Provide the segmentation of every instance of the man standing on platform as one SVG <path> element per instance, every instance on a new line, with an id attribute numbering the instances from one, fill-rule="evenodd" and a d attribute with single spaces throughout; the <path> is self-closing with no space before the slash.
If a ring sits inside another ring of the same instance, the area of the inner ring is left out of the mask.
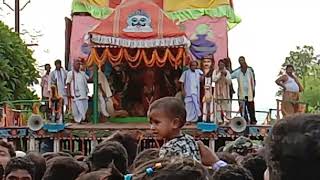
<path id="1" fill-rule="evenodd" d="M 67 100 L 67 96 L 65 87 L 66 85 L 67 71 L 62 68 L 61 64 L 61 60 L 56 60 L 55 63 L 56 69 L 49 74 L 49 91 L 51 87 L 51 85 L 55 85 L 57 87 L 58 93 L 59 96 L 63 97 L 64 103 L 64 105 L 67 105 L 68 101 Z"/>
<path id="2" fill-rule="evenodd" d="M 112 98 L 112 94 L 110 86 L 108 81 L 107 78 L 102 70 L 99 70 L 98 74 L 99 88 L 99 105 L 100 103 L 99 109 L 104 118 L 109 118 L 114 111 Z"/>
<path id="3" fill-rule="evenodd" d="M 197 69 L 198 65 L 198 61 L 191 61 L 190 64 L 190 69 L 184 71 L 179 80 L 181 84 L 182 93 L 184 97 L 186 112 L 187 110 L 187 123 L 196 122 L 198 121 L 201 115 L 200 104 L 200 81 L 203 74 L 203 72 L 199 69 Z"/>
<path id="4" fill-rule="evenodd" d="M 240 67 L 233 71 L 230 78 L 234 79 L 236 78 L 238 82 L 238 99 L 245 102 L 240 102 L 240 110 L 241 114 L 246 120 L 252 124 L 256 124 L 257 122 L 255 115 L 255 107 L 254 103 L 255 89 L 256 82 L 255 80 L 255 76 L 253 68 L 248 66 L 245 60 L 245 57 L 241 56 L 240 55 L 239 60 Z M 249 113 L 249 117 L 248 119 L 248 115 Z"/>
<path id="5" fill-rule="evenodd" d="M 299 112 L 299 102 L 298 104 L 299 98 L 299 93 L 303 91 L 303 88 L 297 77 L 294 74 L 294 67 L 291 65 L 287 65 L 285 74 L 280 77 L 276 80 L 276 84 L 282 87 L 284 92 L 283 93 L 282 103 L 281 106 L 281 110 L 284 117 L 294 114 Z"/>
<path id="6" fill-rule="evenodd" d="M 45 101 L 46 107 L 46 115 L 47 117 L 45 118 L 49 118 L 49 103 L 47 101 L 48 99 L 49 101 L 50 95 L 49 78 L 50 78 L 49 76 L 51 69 L 50 64 L 45 64 L 45 66 L 44 66 L 46 71 L 45 75 L 41 77 L 41 84 L 42 100 L 45 100 L 46 102 Z"/>
<path id="7" fill-rule="evenodd" d="M 88 92 L 89 92 L 86 75 L 80 71 L 81 62 L 79 60 L 75 60 L 74 65 L 74 67 L 72 71 L 68 72 L 67 79 L 66 84 L 67 82 L 67 91 L 68 97 L 72 98 L 72 112 L 74 119 L 77 123 L 80 123 L 86 119 L 86 114 L 88 107 Z"/>
<path id="8" fill-rule="evenodd" d="M 224 60 L 220 60 L 218 64 L 218 69 L 214 70 L 213 74 L 212 75 L 212 79 L 215 84 L 215 89 L 213 97 L 216 101 L 215 105 L 217 111 L 216 116 L 220 122 L 220 120 L 225 120 L 223 116 L 228 116 L 226 117 L 231 118 L 231 111 L 230 90 L 230 84 L 232 83 L 231 78 L 230 72 L 227 70 L 223 61 Z"/>
<path id="9" fill-rule="evenodd" d="M 42 95 L 42 99 L 46 100 L 50 97 L 49 84 L 49 76 L 51 69 L 50 64 L 45 64 L 45 66 L 44 66 L 46 71 L 45 75 L 41 77 L 41 82 L 40 86 L 41 84 Z"/>

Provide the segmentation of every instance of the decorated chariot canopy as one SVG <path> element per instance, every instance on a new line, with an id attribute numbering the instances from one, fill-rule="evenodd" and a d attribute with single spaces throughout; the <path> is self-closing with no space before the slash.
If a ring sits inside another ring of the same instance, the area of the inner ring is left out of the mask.
<path id="1" fill-rule="evenodd" d="M 94 62 L 100 66 L 107 61 L 116 66 L 124 61 L 126 61 L 130 67 L 135 68 L 142 64 L 148 67 L 158 66 L 159 67 L 163 67 L 167 62 L 176 68 L 182 64 L 186 58 L 186 53 L 185 49 L 189 42 L 184 32 L 171 20 L 166 16 L 161 8 L 155 3 L 149 0 L 132 0 L 124 2 L 115 9 L 113 13 L 99 24 L 95 29 L 90 32 L 92 50 L 87 62 L 91 66 Z"/>

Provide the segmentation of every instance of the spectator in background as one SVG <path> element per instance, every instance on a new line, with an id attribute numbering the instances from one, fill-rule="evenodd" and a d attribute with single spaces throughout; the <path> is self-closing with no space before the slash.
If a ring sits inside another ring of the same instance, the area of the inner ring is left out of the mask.
<path id="1" fill-rule="evenodd" d="M 126 149 L 128 156 L 128 166 L 131 166 L 137 154 L 137 146 L 138 148 L 137 140 L 134 135 L 129 132 L 122 131 L 118 131 L 116 132 L 107 138 L 102 143 L 110 141 L 115 141 L 120 143 Z"/>
<path id="2" fill-rule="evenodd" d="M 147 162 L 136 168 L 131 176 L 132 180 L 209 180 L 209 174 L 206 168 L 200 164 L 200 162 L 190 158 L 174 157 L 172 158 L 166 158 L 154 159 Z M 152 172 L 145 170 L 152 168 Z"/>
<path id="3" fill-rule="evenodd" d="M 270 180 L 320 180 L 320 170 L 319 172 L 320 162 L 320 115 L 300 115 L 298 116 L 291 116 L 279 121 L 277 121 L 266 141 L 266 149 L 268 169 L 270 173 Z"/>
<path id="4" fill-rule="evenodd" d="M 128 157 L 127 153 L 125 149 L 119 142 L 111 141 L 106 141 L 106 142 L 98 144 L 90 155 L 89 157 L 89 161 L 91 168 L 92 171 L 97 171 L 101 169 L 108 168 L 109 168 L 112 163 L 113 163 L 116 168 L 123 174 L 126 174 L 128 169 Z"/>
<path id="5" fill-rule="evenodd" d="M 264 174 L 267 168 L 266 162 L 263 157 L 259 156 L 247 155 L 249 156 L 244 157 L 243 161 L 241 163 L 242 166 L 250 171 L 254 179 L 255 180 L 264 180 Z"/>
<path id="6" fill-rule="evenodd" d="M 4 169 L 6 166 L 6 165 L 10 159 L 16 156 L 15 151 L 13 145 L 9 143 L 2 140 L 0 140 L 0 162 Z"/>
<path id="7" fill-rule="evenodd" d="M 44 158 L 43 159 L 42 155 L 36 152 L 29 152 L 28 154 L 27 152 L 26 158 L 29 158 L 34 164 L 35 172 L 34 176 L 34 180 L 42 180 L 42 178 L 46 170 L 46 162 Z"/>
<path id="8" fill-rule="evenodd" d="M 75 180 L 85 169 L 74 159 L 70 157 L 66 157 L 60 156 L 59 157 L 55 157 L 51 159 L 47 162 L 47 168 L 43 177 L 43 180 Z"/>
<path id="9" fill-rule="evenodd" d="M 5 177 L 4 175 L 5 180 L 34 180 L 35 174 L 35 169 L 34 164 L 30 159 L 23 157 L 15 157 L 17 158 L 13 158 L 10 160 L 5 168 Z"/>
<path id="10" fill-rule="evenodd" d="M 229 165 L 222 167 L 214 173 L 212 177 L 213 177 L 214 180 L 255 180 L 252 176 L 252 174 L 246 169 L 240 166 L 236 165 Z"/>
<path id="11" fill-rule="evenodd" d="M 134 169 L 148 161 L 155 159 L 157 159 L 159 156 L 159 149 L 157 148 L 149 148 L 151 149 L 146 149 L 144 150 L 136 156 L 132 165 L 132 169 L 134 170 Z"/>

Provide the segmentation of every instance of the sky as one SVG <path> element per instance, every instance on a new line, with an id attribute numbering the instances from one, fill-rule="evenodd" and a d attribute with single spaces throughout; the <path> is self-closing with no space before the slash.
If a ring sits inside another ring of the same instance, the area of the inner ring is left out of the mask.
<path id="1" fill-rule="evenodd" d="M 239 56 L 245 56 L 249 65 L 254 68 L 256 76 L 257 85 L 256 92 L 256 110 L 266 110 L 276 107 L 276 100 L 275 95 L 278 89 L 274 82 L 280 69 L 281 64 L 284 62 L 285 57 L 289 55 L 290 50 L 294 50 L 296 46 L 310 45 L 314 46 L 316 53 L 320 54 L 320 34 L 319 13 L 320 1 L 316 0 L 234 0 L 234 7 L 236 14 L 242 18 L 242 22 L 229 32 L 229 54 L 233 62 L 233 66 L 235 69 L 238 65 L 237 61 Z M 39 31 L 42 36 L 37 38 L 39 46 L 33 48 L 35 57 L 39 66 L 49 63 L 52 65 L 55 59 L 64 59 L 65 25 L 64 17 L 70 17 L 72 0 L 31 0 L 31 2 L 21 13 L 21 28 L 33 32 Z M 0 7 L 5 11 L 1 13 L 0 19 L 12 28 L 14 24 L 14 13 L 12 12 L 0 2 Z M 5 0 L 14 7 L 13 0 Z M 31 38 L 25 38 L 27 43 L 31 42 Z M 27 0 L 20 0 L 21 4 L 27 2 Z M 36 85 L 36 89 L 39 93 L 39 87 Z"/>

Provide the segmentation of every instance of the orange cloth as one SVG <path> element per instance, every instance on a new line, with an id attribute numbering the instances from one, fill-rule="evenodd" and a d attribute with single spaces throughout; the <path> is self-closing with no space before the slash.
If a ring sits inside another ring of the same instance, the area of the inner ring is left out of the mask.
<path id="1" fill-rule="evenodd" d="M 283 117 L 289 116 L 299 112 L 299 102 L 298 104 L 299 98 L 299 93 L 297 92 L 290 92 L 286 91 L 283 93 L 283 97 L 281 105 L 281 109 Z"/>

